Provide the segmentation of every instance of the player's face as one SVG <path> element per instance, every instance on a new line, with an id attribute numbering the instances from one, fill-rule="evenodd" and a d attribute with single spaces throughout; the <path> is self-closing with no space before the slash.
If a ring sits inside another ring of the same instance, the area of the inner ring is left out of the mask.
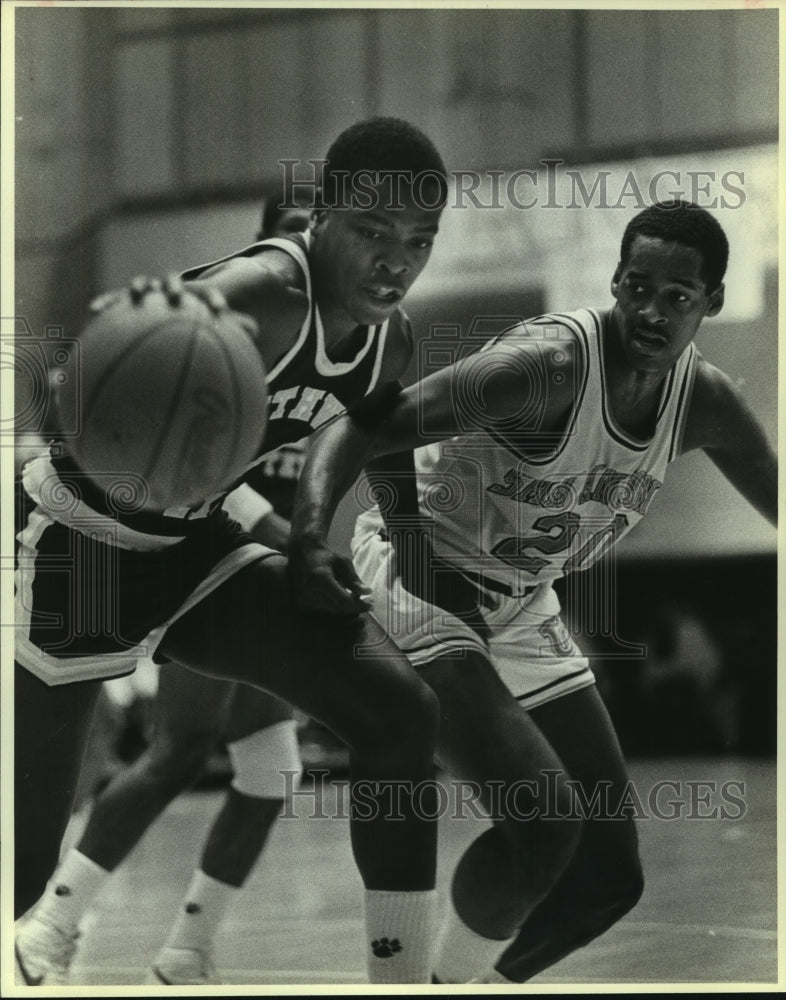
<path id="1" fill-rule="evenodd" d="M 702 274 L 702 256 L 700 251 L 676 242 L 638 235 L 633 242 L 627 262 L 618 266 L 611 285 L 616 302 L 613 312 L 615 329 L 624 358 L 632 368 L 647 371 L 668 371 L 693 339 L 704 317 L 716 315 L 723 305 L 723 286 L 709 292 Z"/>
<path id="2" fill-rule="evenodd" d="M 330 312 L 359 324 L 380 324 L 394 312 L 428 262 L 436 235 L 440 213 L 425 207 L 403 192 L 398 207 L 391 205 L 389 188 L 379 187 L 373 206 L 367 210 L 353 208 L 331 209 L 315 213 L 311 225 L 314 236 L 315 283 L 319 304 L 324 316 Z"/>

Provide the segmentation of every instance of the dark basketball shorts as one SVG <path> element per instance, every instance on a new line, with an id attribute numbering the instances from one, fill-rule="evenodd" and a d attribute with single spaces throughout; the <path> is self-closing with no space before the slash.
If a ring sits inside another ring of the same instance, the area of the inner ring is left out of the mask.
<path id="1" fill-rule="evenodd" d="M 107 679 L 131 673 L 141 660 L 153 657 L 168 627 L 244 566 L 277 553 L 255 541 L 221 510 L 201 520 L 188 537 L 176 539 L 142 535 L 76 502 L 64 511 L 46 510 L 18 482 L 16 491 L 17 523 L 15 577 L 15 652 L 17 661 L 45 683 L 55 685 L 90 679 Z"/>

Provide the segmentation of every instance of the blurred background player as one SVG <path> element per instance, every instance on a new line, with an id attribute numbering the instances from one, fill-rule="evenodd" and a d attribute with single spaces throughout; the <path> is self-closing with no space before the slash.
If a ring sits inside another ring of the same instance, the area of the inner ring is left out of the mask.
<path id="1" fill-rule="evenodd" d="M 633 217 L 625 231 L 611 285 L 615 307 L 546 314 L 503 334 L 485 350 L 422 381 L 401 396 L 373 431 L 345 417 L 325 429 L 302 474 L 290 558 L 304 572 L 303 600 L 316 609 L 351 607 L 322 572 L 309 576 L 309 567 L 326 564 L 318 539 L 325 539 L 335 504 L 364 466 L 383 454 L 417 446 L 418 494 L 398 496 L 409 534 L 399 546 L 377 508 L 361 516 L 352 549 L 358 572 L 372 590 L 375 613 L 438 695 L 443 714 L 438 756 L 453 775 L 476 783 L 494 825 L 471 843 L 457 864 L 441 948 L 435 964 L 436 982 L 524 982 L 605 931 L 636 904 L 644 888 L 630 781 L 616 735 L 588 663 L 562 622 L 554 581 L 589 568 L 642 519 L 675 458 L 701 448 L 756 510 L 777 524 L 777 461 L 765 432 L 728 376 L 703 359 L 692 342 L 704 318 L 721 312 L 729 245 L 717 219 L 689 202 L 657 204 Z M 429 545 L 413 558 L 412 527 L 421 516 Z M 617 597 L 610 591 L 597 594 L 599 607 Z"/>
<path id="2" fill-rule="evenodd" d="M 411 193 L 392 205 L 384 172 L 429 173 L 441 193 L 445 188 L 445 169 L 436 149 L 423 133 L 399 119 L 381 118 L 359 123 L 341 134 L 328 152 L 327 206 L 314 211 L 307 234 L 259 244 L 186 273 L 188 281 L 217 310 L 225 299 L 256 321 L 271 394 L 270 418 L 261 458 L 282 445 L 305 437 L 328 416 L 365 398 L 368 406 L 398 390 L 398 380 L 411 355 L 411 331 L 398 305 L 429 259 L 444 196 L 425 208 Z M 371 668 L 349 674 L 354 644 L 378 629 L 364 618 L 338 623 L 298 617 L 289 600 L 285 561 L 247 536 L 213 503 L 196 511 L 141 515 L 126 527 L 131 579 L 148 585 L 135 595 L 151 602 L 140 625 L 142 642 L 152 621 L 166 627 L 158 655 L 214 676 L 260 683 L 335 728 L 351 747 L 352 774 L 369 780 L 429 776 L 432 768 L 430 741 L 434 704 L 392 643 Z M 106 650 L 95 668 L 84 653 L 76 659 L 54 657 L 35 646 L 32 634 L 17 641 L 26 659 L 16 681 L 16 810 L 17 912 L 23 913 L 62 836 L 73 796 L 72 772 L 87 732 L 98 685 L 65 683 L 110 674 L 115 662 Z M 366 953 L 371 980 L 427 982 L 429 964 L 429 924 L 434 899 L 435 825 L 405 804 L 406 822 L 387 823 L 383 812 L 351 830 L 354 854 L 365 883 L 369 942 L 385 937 L 406 939 L 406 954 Z M 33 916 L 19 927 L 16 959 L 27 984 L 61 981 L 74 951 L 79 916 L 113 861 L 118 862 L 165 804 L 184 787 L 184 769 L 160 778 L 153 753 L 133 773 L 143 806 L 123 807 L 106 828 L 102 806 L 95 813 L 103 828 L 95 851 L 91 831 L 86 831 L 85 850 L 114 854 L 103 866 L 81 851 L 71 852 L 51 880 Z M 260 714 L 254 713 L 244 742 L 231 732 L 236 781 L 214 831 L 218 838 L 233 834 L 237 815 L 270 824 L 280 808 L 284 778 L 279 772 L 260 779 L 257 760 L 300 768 L 290 712 L 271 698 L 264 706 L 267 731 L 259 746 Z M 186 907 L 201 914 L 208 898 L 208 919 L 172 931 L 177 960 L 193 945 L 206 948 L 225 903 L 253 865 L 265 836 L 224 849 L 218 878 L 200 870 Z M 40 505 L 19 537 L 23 555 L 36 567 L 42 526 L 70 544 L 70 523 L 56 523 L 43 512 L 40 479 L 73 475 L 68 457 L 52 452 L 27 463 L 23 471 L 26 496 Z M 381 171 L 376 202 L 369 212 L 333 200 L 334 171 Z M 155 554 L 165 538 L 187 535 L 193 524 L 229 537 L 214 537 L 197 530 L 175 550 L 179 559 L 191 556 L 180 595 L 173 587 L 173 565 L 160 567 L 146 533 L 155 530 Z M 46 764 L 31 719 L 37 716 L 47 740 L 46 716 L 58 736 L 45 744 L 56 758 Z M 79 479 L 97 519 L 110 516 L 103 497 Z M 221 557 L 223 544 L 230 548 L 223 560 L 236 574 L 216 578 L 210 561 Z M 102 560 L 96 552 L 77 581 L 88 594 L 95 585 L 88 570 Z M 215 711 L 214 690 L 208 681 L 196 705 Z M 174 309 L 183 293 L 177 282 L 166 287 Z M 260 520 L 259 500 L 244 516 L 248 524 Z M 84 641 L 65 621 L 70 648 Z M 151 283 L 142 281 L 131 293 L 142 299 Z M 18 580 L 18 595 L 31 593 L 30 580 Z M 187 594 L 199 583 L 201 595 L 191 607 Z M 225 700 L 233 690 L 224 684 L 217 692 Z M 20 608 L 20 622 L 30 617 L 30 609 Z M 165 683 L 159 704 L 169 704 Z M 119 573 L 119 599 L 127 576 Z M 114 788 L 100 801 L 113 802 Z M 125 774 L 118 778 L 122 801 Z"/>

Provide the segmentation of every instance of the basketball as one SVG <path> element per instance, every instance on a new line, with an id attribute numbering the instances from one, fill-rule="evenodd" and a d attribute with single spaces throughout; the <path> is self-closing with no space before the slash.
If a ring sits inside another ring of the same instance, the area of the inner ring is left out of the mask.
<path id="1" fill-rule="evenodd" d="M 124 496 L 132 506 L 156 511 L 195 506 L 232 484 L 258 453 L 266 429 L 268 397 L 263 360 L 237 314 L 227 310 L 216 314 L 194 293 L 184 292 L 179 305 L 171 305 L 162 291 L 150 291 L 135 305 L 127 292 L 88 322 L 78 339 L 78 379 L 70 379 L 61 391 L 77 398 L 58 398 L 58 409 L 80 415 L 79 433 L 67 439 L 69 451 L 81 470 L 103 490 Z"/>

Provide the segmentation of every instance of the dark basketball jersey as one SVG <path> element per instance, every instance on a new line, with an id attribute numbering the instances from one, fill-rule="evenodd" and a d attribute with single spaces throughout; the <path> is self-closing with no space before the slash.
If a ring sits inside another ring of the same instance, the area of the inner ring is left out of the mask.
<path id="1" fill-rule="evenodd" d="M 201 531 L 200 523 L 219 506 L 224 496 L 248 477 L 256 479 L 253 469 L 283 444 L 299 441 L 370 393 L 378 383 L 389 331 L 408 334 L 409 325 L 400 310 L 382 325 L 360 328 L 357 335 L 360 346 L 352 358 L 334 362 L 328 357 L 322 320 L 313 294 L 309 261 L 309 233 L 262 241 L 224 258 L 183 272 L 184 280 L 194 279 L 215 265 L 237 257 L 252 257 L 275 249 L 289 254 L 302 271 L 309 306 L 295 342 L 268 372 L 269 412 L 267 429 L 257 457 L 234 483 L 196 508 L 175 507 L 159 513 L 139 509 L 123 490 L 104 491 L 87 477 L 75 464 L 61 442 L 54 442 L 47 453 L 29 462 L 24 469 L 24 487 L 48 515 L 62 521 L 64 488 L 94 518 L 107 518 L 127 529 L 122 544 L 133 549 L 135 532 L 164 538 L 183 537 Z"/>
<path id="2" fill-rule="evenodd" d="M 276 513 L 287 520 L 291 520 L 297 484 L 305 461 L 306 451 L 305 440 L 284 445 L 276 451 L 262 459 L 245 477 L 250 486 L 268 500 Z"/>

